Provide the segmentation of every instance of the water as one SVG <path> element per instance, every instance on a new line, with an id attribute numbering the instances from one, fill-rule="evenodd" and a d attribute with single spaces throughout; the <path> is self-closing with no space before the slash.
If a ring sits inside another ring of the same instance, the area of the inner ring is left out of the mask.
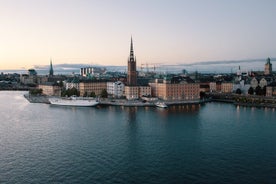
<path id="1" fill-rule="evenodd" d="M 231 104 L 211 103 L 200 106 L 175 106 L 168 109 L 146 108 L 142 107 L 136 108 L 109 107 L 93 108 L 58 107 L 42 104 L 30 104 L 23 97 L 24 92 L 13 92 L 1 91 L 0 96 L 0 115 L 1 119 L 0 128 L 0 183 L 152 183 L 276 183 L 276 118 L 274 109 L 264 109 L 237 107 Z"/>

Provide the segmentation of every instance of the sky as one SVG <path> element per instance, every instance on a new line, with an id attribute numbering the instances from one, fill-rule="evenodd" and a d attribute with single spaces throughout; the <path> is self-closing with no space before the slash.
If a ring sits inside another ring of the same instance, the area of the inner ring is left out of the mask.
<path id="1" fill-rule="evenodd" d="M 66 63 L 68 64 L 79 63 L 91 65 L 109 65 L 122 66 L 127 65 L 131 35 L 133 38 L 134 50 L 137 60 L 137 65 L 154 63 L 167 64 L 182 64 L 206 61 L 237 60 L 276 57 L 276 10 L 276 1 L 272 0 L 151 0 L 7 0 L 0 0 L 0 70 L 9 69 L 27 69 L 39 65 L 48 65 L 52 59 L 53 65 Z"/>

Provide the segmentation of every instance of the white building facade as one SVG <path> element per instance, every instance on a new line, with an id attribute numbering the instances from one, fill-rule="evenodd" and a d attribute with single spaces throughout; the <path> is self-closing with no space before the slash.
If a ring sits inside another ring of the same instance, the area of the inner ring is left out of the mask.
<path id="1" fill-rule="evenodd" d="M 119 98 L 123 96 L 124 94 L 125 88 L 125 84 L 124 86 L 123 82 L 119 81 L 115 82 L 107 82 L 107 93 L 111 95 L 116 98 Z"/>

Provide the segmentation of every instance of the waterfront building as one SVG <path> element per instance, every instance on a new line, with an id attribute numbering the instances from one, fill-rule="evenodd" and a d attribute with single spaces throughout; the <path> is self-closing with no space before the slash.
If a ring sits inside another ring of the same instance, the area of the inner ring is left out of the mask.
<path id="1" fill-rule="evenodd" d="M 141 98 L 142 97 L 151 96 L 151 87 L 149 86 L 139 86 L 139 97 Z"/>
<path id="2" fill-rule="evenodd" d="M 265 65 L 264 75 L 271 75 L 272 73 L 272 65 L 270 61 L 270 58 L 267 58 L 266 62 L 267 61 Z"/>
<path id="3" fill-rule="evenodd" d="M 41 84 L 37 87 L 40 89 L 42 89 L 42 93 L 45 95 L 50 96 L 61 96 L 61 87 L 52 83 L 43 83 L 45 84 Z"/>
<path id="4" fill-rule="evenodd" d="M 126 99 L 131 100 L 137 99 L 147 96 L 151 96 L 151 87 L 149 86 L 125 86 L 125 93 Z"/>
<path id="5" fill-rule="evenodd" d="M 139 97 L 139 86 L 125 86 L 125 95 L 126 99 L 131 100 L 138 99 Z"/>
<path id="6" fill-rule="evenodd" d="M 232 93 L 233 91 L 233 83 L 231 82 L 222 82 L 221 85 L 221 92 L 224 93 Z"/>
<path id="7" fill-rule="evenodd" d="M 84 96 L 86 94 L 90 95 L 93 91 L 97 96 L 99 95 L 103 92 L 102 91 L 107 89 L 107 82 L 105 81 L 82 81 L 84 82 L 80 82 L 79 85 L 80 96 Z"/>
<path id="8" fill-rule="evenodd" d="M 107 82 L 107 93 L 111 95 L 116 98 L 119 98 L 123 96 L 124 94 L 125 87 L 124 83 L 120 81 L 115 81 L 117 82 Z"/>
<path id="9" fill-rule="evenodd" d="M 150 86 L 152 90 L 152 95 L 164 100 L 196 100 L 200 98 L 200 84 L 196 83 L 171 83 L 167 80 L 163 80 L 162 82 L 159 80 L 155 80 L 155 82 L 149 83 Z"/>

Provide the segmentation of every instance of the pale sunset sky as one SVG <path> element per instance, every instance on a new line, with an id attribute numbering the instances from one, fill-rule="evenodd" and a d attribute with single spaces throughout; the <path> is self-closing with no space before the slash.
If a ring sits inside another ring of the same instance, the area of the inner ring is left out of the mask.
<path id="1" fill-rule="evenodd" d="M 129 53 L 130 37 L 133 37 L 135 54 L 137 58 L 137 63 L 161 63 L 168 64 L 191 63 L 203 61 L 232 60 L 263 58 L 276 57 L 276 0 L 270 0 L 0 0 L 0 70 L 13 69 L 31 68 L 35 65 L 49 65 L 51 57 L 54 64 L 73 63 L 126 66 Z"/>

